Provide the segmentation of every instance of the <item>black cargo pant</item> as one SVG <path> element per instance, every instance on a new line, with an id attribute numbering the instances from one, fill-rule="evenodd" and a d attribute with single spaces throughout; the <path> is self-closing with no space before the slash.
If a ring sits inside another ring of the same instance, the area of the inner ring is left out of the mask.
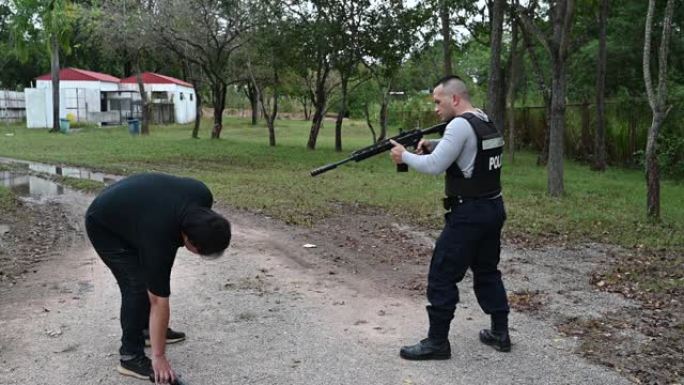
<path id="1" fill-rule="evenodd" d="M 459 297 L 457 283 L 463 279 L 468 268 L 472 269 L 474 289 L 479 305 L 485 313 L 492 316 L 493 324 L 498 323 L 500 328 L 507 327 L 507 319 L 509 308 L 506 294 L 500 272 L 497 267 L 500 259 L 500 244 L 501 230 L 506 217 L 503 201 L 501 197 L 493 199 L 466 200 L 451 207 L 451 211 L 445 215 L 445 226 L 436 243 L 429 270 L 427 296 L 430 304 L 427 309 L 430 322 L 429 339 L 444 340 L 448 338 L 449 329 Z"/>
<path id="2" fill-rule="evenodd" d="M 100 257 L 112 272 L 119 286 L 122 298 L 120 313 L 120 320 L 122 331 L 120 354 L 124 356 L 133 356 L 144 355 L 145 342 L 143 332 L 148 326 L 150 307 L 148 294 L 142 268 L 137 251 L 117 235 L 108 229 L 87 213 L 86 218 L 86 231 L 93 246 Z"/>

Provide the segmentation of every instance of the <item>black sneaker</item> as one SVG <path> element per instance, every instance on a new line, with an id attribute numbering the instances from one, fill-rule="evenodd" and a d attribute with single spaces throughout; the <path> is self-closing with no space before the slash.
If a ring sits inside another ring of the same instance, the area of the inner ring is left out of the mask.
<path id="1" fill-rule="evenodd" d="M 186 336 L 185 333 L 172 330 L 171 328 L 167 328 L 166 335 L 166 343 L 169 344 L 176 343 L 185 340 Z M 147 329 L 143 329 L 143 333 L 145 340 L 145 347 L 151 347 L 150 343 L 149 332 Z"/>
<path id="2" fill-rule="evenodd" d="M 154 372 L 152 368 L 152 364 L 150 359 L 144 355 L 139 355 L 132 359 L 128 360 L 120 360 L 120 365 L 117 367 L 117 371 L 122 374 L 144 380 L 148 380 L 150 377 L 154 378 Z"/>
<path id="3" fill-rule="evenodd" d="M 508 333 L 504 332 L 495 332 L 489 329 L 484 329 L 480 331 L 479 336 L 480 341 L 485 344 L 491 346 L 495 349 L 502 352 L 511 352 L 511 343 L 510 338 Z"/>
<path id="4" fill-rule="evenodd" d="M 428 338 L 427 338 L 414 345 L 401 347 L 400 356 L 405 359 L 410 360 L 442 360 L 451 358 L 451 354 L 450 345 L 448 340 L 441 342 L 436 342 Z"/>

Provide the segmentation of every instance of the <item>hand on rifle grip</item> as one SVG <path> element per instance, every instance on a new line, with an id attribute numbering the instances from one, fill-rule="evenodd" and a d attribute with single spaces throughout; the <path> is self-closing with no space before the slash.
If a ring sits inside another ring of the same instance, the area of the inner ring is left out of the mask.
<path id="1" fill-rule="evenodd" d="M 416 148 L 416 154 L 421 155 L 425 155 L 430 154 L 432 150 L 432 146 L 429 140 L 421 139 L 417 145 Z"/>

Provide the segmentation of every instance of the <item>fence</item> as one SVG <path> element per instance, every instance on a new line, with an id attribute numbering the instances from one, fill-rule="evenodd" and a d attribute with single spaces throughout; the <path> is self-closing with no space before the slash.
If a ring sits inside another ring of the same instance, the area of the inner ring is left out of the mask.
<path id="1" fill-rule="evenodd" d="M 25 101 L 25 97 L 23 92 L 0 90 L 0 122 L 16 122 L 24 120 L 26 116 Z"/>

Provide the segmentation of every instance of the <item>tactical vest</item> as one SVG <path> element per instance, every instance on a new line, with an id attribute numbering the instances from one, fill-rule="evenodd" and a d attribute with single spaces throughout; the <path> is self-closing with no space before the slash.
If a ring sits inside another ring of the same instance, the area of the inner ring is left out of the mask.
<path id="1" fill-rule="evenodd" d="M 447 197 L 478 198 L 494 196 L 501 192 L 500 174 L 504 142 L 502 134 L 491 121 L 485 122 L 472 113 L 465 113 L 459 116 L 467 120 L 475 132 L 477 139 L 477 150 L 474 167 L 470 178 L 465 178 L 456 161 L 446 170 L 446 177 L 445 192 Z"/>

